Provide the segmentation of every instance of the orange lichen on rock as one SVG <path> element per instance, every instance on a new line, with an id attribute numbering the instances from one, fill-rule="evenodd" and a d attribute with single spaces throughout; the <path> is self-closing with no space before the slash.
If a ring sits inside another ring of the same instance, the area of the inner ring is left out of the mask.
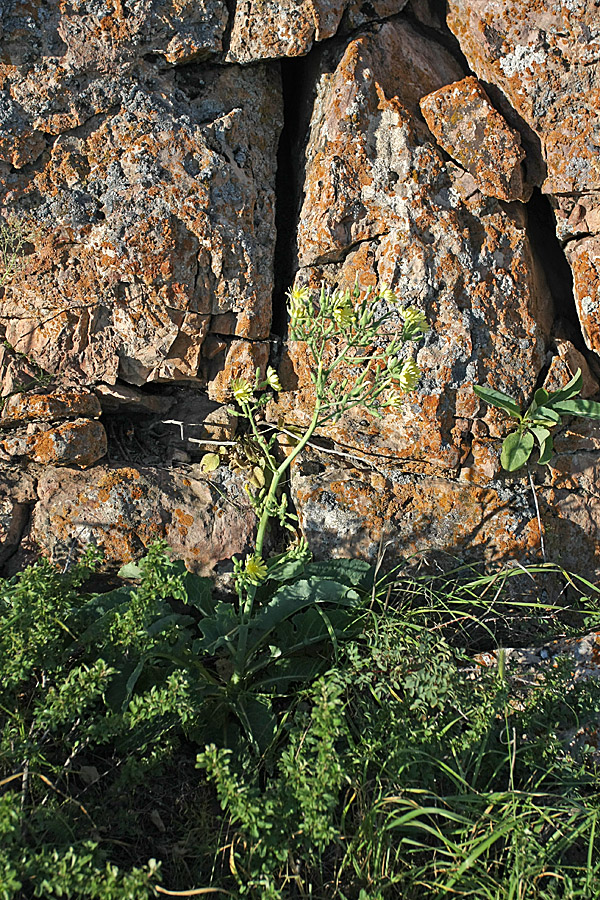
<path id="1" fill-rule="evenodd" d="M 7 398 L 0 415 L 0 425 L 14 424 L 30 421 L 54 421 L 73 418 L 96 418 L 100 416 L 101 410 L 99 400 L 93 393 L 83 390 L 61 390 L 44 393 L 30 392 L 17 393 Z"/>
<path id="2" fill-rule="evenodd" d="M 534 558 L 539 551 L 539 529 L 533 501 L 527 503 L 524 509 L 516 509 L 512 492 L 498 484 L 483 486 L 428 476 L 417 478 L 388 468 L 377 471 L 385 482 L 374 487 L 365 479 L 363 471 L 349 464 L 345 468 L 329 460 L 326 454 L 312 454 L 296 467 L 293 477 L 293 489 L 303 531 L 313 551 L 322 559 L 329 556 L 375 558 L 382 540 L 391 542 L 391 555 L 395 557 L 400 553 L 405 556 L 434 549 L 453 555 L 474 554 L 481 556 L 490 564 L 512 560 Z M 318 473 L 314 464 L 316 458 L 320 463 Z"/>
<path id="3" fill-rule="evenodd" d="M 197 473 L 183 475 L 175 470 L 151 469 L 140 470 L 132 466 L 116 467 L 99 466 L 89 471 L 48 468 L 41 477 L 38 488 L 39 499 L 33 518 L 33 535 L 42 548 L 52 557 L 60 556 L 73 542 L 81 548 L 91 541 L 103 549 L 107 560 L 113 563 L 139 557 L 150 543 L 160 538 L 166 539 L 177 555 L 185 559 L 190 568 L 208 575 L 220 563 L 247 549 L 256 525 L 256 517 L 243 488 L 244 480 L 223 467 L 208 476 Z"/>
<path id="4" fill-rule="evenodd" d="M 597 113 L 600 97 L 597 32 L 598 10 L 594 0 L 548 4 L 544 0 L 448 0 L 448 25 L 456 36 L 471 67 L 480 80 L 498 88 L 497 96 L 506 98 L 500 111 L 525 124 L 537 137 L 544 165 L 537 164 L 545 192 L 586 191 L 600 187 L 600 158 L 597 151 L 600 129 Z"/>
<path id="5" fill-rule="evenodd" d="M 469 76 L 461 81 L 445 86 L 420 100 L 421 110 L 429 127 L 440 146 L 473 176 L 480 190 L 485 194 L 505 201 L 526 200 L 531 191 L 524 190 L 522 164 L 526 155 L 518 132 L 510 127 L 504 118 L 495 110 L 483 88 L 476 78 Z"/>
<path id="6" fill-rule="evenodd" d="M 265 58 L 292 57 L 307 54 L 314 43 L 333 37 L 342 24 L 344 31 L 355 28 L 371 19 L 383 18 L 400 12 L 408 0 L 371 0 L 366 10 L 363 0 L 240 0 L 236 4 L 229 49 L 227 56 L 228 61 L 246 63 Z"/>
<path id="7" fill-rule="evenodd" d="M 76 465 L 84 467 L 91 466 L 105 455 L 107 450 L 107 441 L 105 429 L 100 422 L 87 419 L 79 419 L 51 428 L 45 428 L 41 426 L 29 426 L 33 429 L 16 433 L 0 441 L 0 446 L 10 457 L 22 457 L 29 460 L 47 465 L 65 466 Z"/>

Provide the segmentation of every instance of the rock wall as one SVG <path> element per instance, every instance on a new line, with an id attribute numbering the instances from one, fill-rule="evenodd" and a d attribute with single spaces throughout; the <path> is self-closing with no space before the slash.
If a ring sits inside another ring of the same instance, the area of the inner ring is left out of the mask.
<path id="1" fill-rule="evenodd" d="M 254 518 L 243 488 L 253 461 L 234 444 L 236 425 L 226 408 L 230 378 L 277 365 L 286 389 L 269 414 L 298 425 L 310 404 L 311 384 L 302 348 L 286 342 L 285 287 L 386 283 L 426 313 L 432 327 L 417 355 L 425 375 L 402 409 L 380 419 L 349 413 L 304 454 L 294 469 L 292 489 L 304 532 L 317 555 L 375 554 L 382 540 L 394 556 L 431 549 L 492 561 L 539 558 L 541 518 L 549 557 L 588 576 L 600 575 L 600 512 L 595 486 L 600 427 L 568 421 L 556 440 L 557 454 L 549 468 L 532 467 L 539 517 L 528 478 L 501 473 L 498 448 L 507 426 L 503 416 L 479 403 L 471 385 L 489 384 L 526 402 L 540 384 L 556 388 L 582 367 L 585 397 L 597 394 L 600 371 L 600 93 L 600 23 L 594 1 L 447 0 L 351 0 L 0 0 L 0 219 L 26 230 L 16 269 L 0 288 L 0 391 L 4 400 L 0 421 L 0 563 L 13 568 L 38 547 L 60 560 L 93 539 L 112 561 L 127 560 L 160 535 L 194 568 L 210 572 L 252 541 Z M 227 447 L 232 464 L 207 475 L 198 461 L 216 443 Z"/>

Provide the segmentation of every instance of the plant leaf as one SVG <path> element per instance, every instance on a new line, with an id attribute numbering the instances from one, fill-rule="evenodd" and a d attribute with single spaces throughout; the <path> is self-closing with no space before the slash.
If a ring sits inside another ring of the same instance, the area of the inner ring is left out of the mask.
<path id="1" fill-rule="evenodd" d="M 489 405 L 500 408 L 507 412 L 515 418 L 521 418 L 521 411 L 520 407 L 512 397 L 494 389 L 485 386 L 475 385 L 473 387 L 474 392 Z"/>
<path id="2" fill-rule="evenodd" d="M 107 704 L 114 711 L 125 711 L 131 698 L 133 691 L 146 662 L 146 657 L 141 657 L 140 659 L 125 663 L 121 669 L 113 676 L 105 694 Z"/>
<path id="3" fill-rule="evenodd" d="M 135 562 L 131 562 L 122 566 L 117 573 L 119 578 L 130 579 L 140 579 L 142 576 L 142 570 L 139 564 Z"/>
<path id="4" fill-rule="evenodd" d="M 293 656 L 281 658 L 277 660 L 268 662 L 260 674 L 260 679 L 252 684 L 256 690 L 269 691 L 274 689 L 281 693 L 288 691 L 291 685 L 311 681 L 324 670 L 325 664 L 330 665 L 329 661 L 324 659 L 319 655 L 310 656 L 306 655 Z"/>
<path id="5" fill-rule="evenodd" d="M 214 614 L 203 619 L 198 625 L 203 637 L 194 641 L 192 648 L 195 653 L 201 651 L 213 654 L 222 647 L 226 647 L 231 652 L 233 638 L 240 624 L 239 618 L 232 604 L 221 601 L 216 606 Z"/>
<path id="6" fill-rule="evenodd" d="M 304 609 L 318 603 L 331 603 L 347 607 L 355 606 L 360 600 L 359 595 L 345 584 L 332 580 L 325 580 L 321 577 L 308 577 L 293 584 L 280 587 L 273 596 L 272 600 L 259 611 L 250 623 L 250 634 L 248 644 L 248 657 L 263 642 L 265 638 L 288 619 Z"/>
<path id="7" fill-rule="evenodd" d="M 304 573 L 306 563 L 302 560 L 294 559 L 283 559 L 283 554 L 274 563 L 272 559 L 267 561 L 268 572 L 265 580 L 281 583 L 295 579 Z"/>
<path id="8" fill-rule="evenodd" d="M 539 406 L 532 412 L 530 420 L 532 422 L 542 426 L 551 425 L 549 426 L 560 424 L 561 421 L 559 412 L 555 409 L 547 406 Z"/>
<path id="9" fill-rule="evenodd" d="M 555 407 L 556 403 L 561 403 L 566 400 L 569 400 L 579 393 L 582 387 L 583 379 L 581 369 L 578 369 L 574 377 L 569 381 L 565 387 L 558 391 L 550 392 L 548 399 L 543 405 Z"/>
<path id="10" fill-rule="evenodd" d="M 265 671 L 279 670 L 284 660 L 290 659 L 290 666 L 286 668 L 285 680 L 290 681 L 304 679 L 303 659 L 316 659 L 321 665 L 326 661 L 329 666 L 331 661 L 328 654 L 318 653 L 314 657 L 306 652 L 326 642 L 334 642 L 339 638 L 347 638 L 357 626 L 360 620 L 355 611 L 347 608 L 323 609 L 319 606 L 310 606 L 280 625 L 271 640 L 276 640 L 279 655 L 275 660 L 271 657 L 262 656 L 248 667 L 248 673 L 252 675 L 263 670 L 260 683 L 264 687 L 262 679 L 266 678 Z"/>
<path id="11" fill-rule="evenodd" d="M 526 463 L 530 456 L 534 445 L 534 436 L 529 430 L 522 433 L 517 432 L 510 433 L 503 443 L 501 455 L 501 465 L 507 471 L 512 472 L 516 470 Z"/>
<path id="12" fill-rule="evenodd" d="M 571 415 L 577 415 L 590 418 L 600 418 L 600 403 L 590 400 L 584 399 L 579 397 L 554 404 L 554 407 L 559 413 Z"/>
<path id="13" fill-rule="evenodd" d="M 531 432 L 535 435 L 541 450 L 548 437 L 550 436 L 550 432 L 548 428 L 543 426 L 537 425 L 531 425 L 530 428 Z"/>
<path id="14" fill-rule="evenodd" d="M 531 425 L 530 430 L 535 436 L 539 444 L 540 452 L 538 463 L 544 465 L 548 463 L 554 452 L 553 441 L 549 429 L 545 427 Z"/>
<path id="15" fill-rule="evenodd" d="M 548 436 L 548 437 L 544 443 L 540 448 L 540 454 L 538 462 L 540 465 L 544 465 L 548 464 L 554 453 L 553 439 L 552 436 Z"/>
<path id="16" fill-rule="evenodd" d="M 221 459 L 218 453 L 205 453 L 200 462 L 200 466 L 204 472 L 209 473 L 216 470 L 219 466 L 221 462 Z"/>
<path id="17" fill-rule="evenodd" d="M 252 474 L 249 479 L 249 483 L 256 488 L 260 488 L 264 487 L 265 483 L 265 475 L 263 470 L 259 465 L 255 465 L 252 470 Z"/>
<path id="18" fill-rule="evenodd" d="M 353 587 L 359 587 L 364 590 L 370 590 L 375 572 L 374 566 L 364 560 L 356 559 L 342 559 L 336 559 L 310 562 L 305 565 L 305 576 L 315 576 L 326 579 L 333 579 Z"/>
<path id="19" fill-rule="evenodd" d="M 183 576 L 183 581 L 186 592 L 186 603 L 191 606 L 199 610 L 205 616 L 213 615 L 215 610 L 215 604 L 212 595 L 212 579 L 197 575 L 187 571 Z"/>
<path id="20" fill-rule="evenodd" d="M 277 719 L 273 711 L 271 699 L 265 696 L 243 693 L 238 696 L 233 704 L 233 708 L 248 737 L 253 741 L 260 751 L 264 752 L 272 741 L 275 735 L 277 726 Z"/>

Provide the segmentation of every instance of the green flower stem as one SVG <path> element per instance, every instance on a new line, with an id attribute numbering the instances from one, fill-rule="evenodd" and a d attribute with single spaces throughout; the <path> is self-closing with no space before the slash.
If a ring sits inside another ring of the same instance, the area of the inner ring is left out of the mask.
<path id="1" fill-rule="evenodd" d="M 281 464 L 274 473 L 270 488 L 265 503 L 265 507 L 260 520 L 257 533 L 256 544 L 256 554 L 262 556 L 262 551 L 266 529 L 272 514 L 271 511 L 276 496 L 276 492 L 282 477 L 289 468 L 294 460 L 305 447 L 313 435 L 319 423 L 319 414 L 321 407 L 321 402 L 317 398 L 311 421 L 306 432 L 291 453 Z"/>
<path id="2" fill-rule="evenodd" d="M 270 467 L 271 471 L 275 471 L 277 466 L 276 462 L 271 453 L 267 444 L 258 429 L 251 409 L 247 402 L 242 402 L 241 404 L 244 415 L 250 422 L 253 434 L 263 453 Z"/>
<path id="3" fill-rule="evenodd" d="M 279 467 L 275 470 L 259 523 L 255 545 L 255 553 L 256 557 L 262 557 L 263 546 L 267 527 L 272 516 L 272 508 L 276 498 L 276 493 L 282 478 L 295 459 L 302 451 L 313 435 L 318 425 L 323 385 L 323 366 L 320 360 L 316 379 L 317 395 L 312 418 L 307 430 L 290 455 L 286 457 Z M 242 610 L 238 648 L 236 656 L 234 674 L 232 678 L 233 684 L 238 683 L 246 669 L 246 655 L 249 626 L 252 615 L 257 589 L 257 585 L 249 585 L 246 589 L 246 597 Z"/>

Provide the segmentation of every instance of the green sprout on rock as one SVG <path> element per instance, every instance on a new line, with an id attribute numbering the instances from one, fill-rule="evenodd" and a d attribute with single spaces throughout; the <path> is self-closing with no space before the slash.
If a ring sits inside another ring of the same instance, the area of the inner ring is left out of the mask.
<path id="1" fill-rule="evenodd" d="M 532 402 L 524 412 L 512 397 L 494 389 L 484 386 L 473 386 L 474 392 L 489 405 L 503 410 L 518 421 L 517 428 L 504 439 L 501 454 L 501 465 L 507 472 L 514 472 L 527 463 L 537 442 L 539 450 L 538 464 L 547 465 L 554 454 L 553 438 L 551 431 L 562 422 L 562 416 L 573 415 L 596 419 L 600 419 L 600 403 L 579 397 L 583 380 L 580 368 L 575 375 L 561 390 L 549 391 L 543 388 L 536 390 Z"/>

